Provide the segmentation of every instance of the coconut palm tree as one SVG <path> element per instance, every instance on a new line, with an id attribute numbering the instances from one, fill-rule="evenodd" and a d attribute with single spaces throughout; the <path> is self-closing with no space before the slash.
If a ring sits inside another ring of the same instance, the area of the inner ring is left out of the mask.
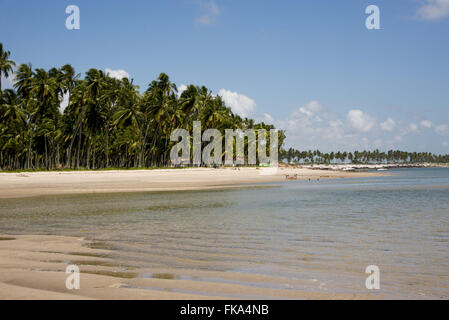
<path id="1" fill-rule="evenodd" d="M 137 144 L 133 141 L 133 150 L 139 150 L 140 155 L 138 159 L 138 166 L 142 168 L 144 159 L 144 149 L 145 141 L 144 143 L 145 136 L 143 130 L 143 121 L 144 119 L 140 103 L 141 98 L 136 86 L 133 85 L 133 80 L 129 81 L 126 77 L 121 80 L 121 85 L 118 97 L 118 102 L 117 107 L 113 115 L 113 124 L 120 128 L 132 127 L 139 137 Z"/>
<path id="2" fill-rule="evenodd" d="M 2 92 L 2 83 L 1 79 L 3 75 L 6 79 L 13 71 L 13 67 L 15 66 L 15 62 L 14 61 L 9 59 L 10 53 L 10 51 L 5 51 L 1 42 L 0 45 L 0 96 Z"/>
<path id="3" fill-rule="evenodd" d="M 75 69 L 69 64 L 67 64 L 61 67 L 62 79 L 62 83 L 63 93 L 68 95 L 67 100 L 68 98 L 68 104 L 70 104 L 70 99 L 71 93 L 75 87 L 76 81 L 79 77 L 80 76 L 79 74 L 75 74 Z"/>
<path id="4" fill-rule="evenodd" d="M 30 85 L 30 94 L 34 96 L 38 102 L 38 118 L 42 118 L 48 116 L 54 116 L 58 110 L 59 106 L 59 97 L 60 87 L 57 79 L 48 72 L 43 69 L 36 69 Z"/>
<path id="5" fill-rule="evenodd" d="M 0 99 L 0 122 L 4 124 L 6 127 L 10 126 L 15 122 L 20 125 L 24 124 L 26 118 L 21 106 L 22 104 L 21 100 L 14 90 L 10 89 L 5 89 Z"/>
<path id="6" fill-rule="evenodd" d="M 106 77 L 105 80 L 106 82 L 101 101 L 104 107 L 104 133 L 105 143 L 104 150 L 106 161 L 106 167 L 109 167 L 110 143 L 110 134 L 113 127 L 114 119 L 114 112 L 116 111 L 122 92 L 123 88 L 122 81 L 111 77 Z"/>
<path id="7" fill-rule="evenodd" d="M 85 116 L 87 108 L 86 86 L 86 82 L 83 80 L 76 80 L 75 86 L 71 94 L 71 99 L 70 103 L 64 111 L 64 116 L 66 131 L 65 129 L 66 141 L 70 140 L 67 158 L 66 161 L 68 167 L 72 167 L 74 163 L 76 168 L 79 168 L 81 163 L 81 146 L 84 134 L 83 129 L 85 126 L 86 120 Z M 76 158 L 72 153 L 73 145 L 77 139 Z M 73 157 L 75 160 L 71 161 Z"/>
<path id="8" fill-rule="evenodd" d="M 15 73 L 15 78 L 14 87 L 17 92 L 23 99 L 32 97 L 30 96 L 31 84 L 33 79 L 34 73 L 33 73 L 31 64 L 21 64 L 17 69 Z"/>
<path id="9" fill-rule="evenodd" d="M 5 152 L 10 160 L 9 163 L 14 165 L 15 166 L 19 165 L 19 157 L 24 153 L 24 132 L 22 129 L 25 122 L 25 116 L 21 107 L 21 99 L 12 89 L 6 89 L 0 97 L 0 149 L 1 153 Z M 4 158 L 2 154 L 0 158 Z"/>
<path id="10" fill-rule="evenodd" d="M 85 92 L 87 100 L 86 121 L 86 126 L 89 131 L 86 158 L 86 164 L 88 169 L 90 169 L 90 153 L 93 148 L 93 154 L 92 163 L 94 169 L 96 166 L 96 160 L 97 138 L 99 132 L 104 126 L 104 105 L 100 102 L 104 99 L 103 94 L 106 84 L 105 74 L 100 70 L 91 68 L 86 74 L 86 92 Z"/>

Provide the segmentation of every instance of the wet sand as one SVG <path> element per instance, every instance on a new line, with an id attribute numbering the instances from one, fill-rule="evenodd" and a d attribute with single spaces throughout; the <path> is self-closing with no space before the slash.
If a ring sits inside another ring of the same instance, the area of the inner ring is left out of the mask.
<path id="1" fill-rule="evenodd" d="M 134 170 L 94 171 L 81 171 L 17 173 L 0 173 L 0 198 L 16 198 L 45 195 L 76 194 L 121 192 L 177 191 L 182 190 L 195 190 L 223 188 L 268 182 L 280 182 L 286 180 L 285 175 L 293 176 L 296 174 L 299 180 L 355 177 L 378 176 L 383 174 L 372 172 L 350 172 L 306 169 L 302 168 L 279 168 L 275 174 L 268 174 L 264 169 L 254 168 L 242 168 L 238 170 L 231 168 L 220 169 L 198 168 L 185 169 Z"/>
<path id="2" fill-rule="evenodd" d="M 379 298 L 379 295 L 337 294 L 291 290 L 291 286 L 307 287 L 308 283 L 286 278 L 231 272 L 221 272 L 171 269 L 145 270 L 129 266 L 120 265 L 113 259 L 113 252 L 82 238 L 47 235 L 0 235 L 0 299 L 197 299 L 362 299 Z M 109 171 L 38 172 L 34 173 L 0 173 L 0 198 L 17 198 L 47 195 L 130 192 L 193 190 L 246 186 L 266 182 L 278 182 L 285 181 L 285 175 L 298 175 L 299 180 L 371 176 L 378 176 L 378 173 L 364 173 L 288 168 L 281 168 L 273 175 L 265 175 L 263 171 L 255 168 L 228 169 L 202 169 Z M 64 284 L 68 276 L 65 271 L 69 264 L 79 265 L 81 272 L 81 290 L 68 290 Z M 285 284 L 285 289 L 279 289 L 279 283 Z"/>
<path id="3" fill-rule="evenodd" d="M 301 280 L 240 273 L 202 271 L 192 270 L 142 270 L 128 266 L 115 264 L 112 251 L 99 248 L 101 246 L 81 238 L 46 235 L 0 235 L 0 299 L 174 299 L 178 300 L 205 299 L 364 299 L 383 298 L 379 295 L 362 294 L 338 294 L 292 290 L 288 288 L 292 285 L 302 285 Z M 68 276 L 65 271 L 68 264 L 77 264 L 80 269 L 80 290 L 67 290 L 65 283 Z M 270 283 L 285 283 L 285 289 L 270 288 Z M 174 276 L 181 273 L 183 277 Z"/>

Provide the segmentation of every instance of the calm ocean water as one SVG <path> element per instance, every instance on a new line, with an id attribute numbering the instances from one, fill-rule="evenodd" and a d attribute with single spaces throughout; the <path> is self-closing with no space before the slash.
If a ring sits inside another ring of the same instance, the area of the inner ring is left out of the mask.
<path id="1" fill-rule="evenodd" d="M 54 196 L 19 199 L 0 199 L 0 233 L 21 234 L 49 234 L 82 236 L 100 241 L 115 249 L 115 258 L 143 269 L 166 268 L 173 271 L 186 269 L 252 273 L 310 281 L 310 285 L 291 288 L 334 293 L 373 293 L 365 288 L 365 268 L 369 265 L 378 265 L 381 273 L 381 289 L 378 293 L 391 298 L 449 298 L 449 168 L 389 170 L 391 176 L 371 178 L 289 182 L 252 188 L 215 191 Z"/>

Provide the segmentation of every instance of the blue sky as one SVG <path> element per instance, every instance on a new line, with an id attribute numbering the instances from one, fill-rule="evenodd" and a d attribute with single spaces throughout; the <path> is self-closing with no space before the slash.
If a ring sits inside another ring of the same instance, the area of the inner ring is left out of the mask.
<path id="1" fill-rule="evenodd" d="M 324 151 L 335 149 L 403 149 L 413 151 L 449 152 L 449 0 L 409 0 L 381 1 L 343 0 L 339 1 L 257 0 L 97 0 L 9 1 L 3 0 L 0 13 L 0 40 L 18 63 L 32 63 L 34 67 L 48 68 L 70 63 L 82 74 L 91 67 L 114 70 L 119 74 L 127 74 L 143 89 L 161 72 L 166 72 L 179 87 L 188 84 L 206 85 L 215 93 L 220 93 L 235 112 L 268 122 L 287 130 L 287 145 L 302 149 L 320 149 Z M 365 7 L 374 4 L 380 8 L 380 30 L 368 30 L 365 26 Z M 73 4 L 80 8 L 80 30 L 66 30 L 66 7 Z"/>

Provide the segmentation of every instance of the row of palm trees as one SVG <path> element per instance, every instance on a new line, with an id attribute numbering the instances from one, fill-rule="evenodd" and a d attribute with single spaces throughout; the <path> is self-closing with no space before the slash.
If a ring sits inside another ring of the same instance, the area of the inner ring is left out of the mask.
<path id="1" fill-rule="evenodd" d="M 99 69 L 88 69 L 83 80 L 70 64 L 48 70 L 32 68 L 31 64 L 20 64 L 14 72 L 15 63 L 0 42 L 0 76 L 9 77 L 14 74 L 13 89 L 3 90 L 0 78 L 0 169 L 75 168 L 139 167 L 168 166 L 171 147 L 175 144 L 170 141 L 170 132 L 179 127 L 192 132 L 193 121 L 201 121 L 203 130 L 208 128 L 227 129 L 264 129 L 268 131 L 275 127 L 247 118 L 243 119 L 231 111 L 219 96 L 215 96 L 205 87 L 190 85 L 179 95 L 176 86 L 164 72 L 146 88 L 142 94 L 132 80 L 112 78 Z M 318 150 L 301 151 L 291 148 L 287 150 L 280 149 L 280 158 L 290 163 L 342 163 L 441 162 L 449 162 L 449 156 L 391 150 L 387 152 L 373 151 L 337 152 L 323 153 Z M 62 112 L 60 106 L 64 97 L 68 99 L 66 107 Z M 279 133 L 279 149 L 285 138 L 284 132 Z"/>
<path id="2" fill-rule="evenodd" d="M 215 96 L 205 87 L 190 85 L 179 95 L 176 86 L 164 72 L 155 80 L 150 83 L 143 94 L 128 78 L 116 79 L 97 69 L 88 69 L 83 80 L 70 64 L 48 70 L 32 68 L 31 64 L 21 64 L 15 69 L 13 89 L 2 90 L 0 81 L 0 168 L 13 170 L 22 169 L 84 168 L 91 169 L 114 167 L 137 167 L 168 166 L 170 150 L 174 143 L 170 141 L 170 133 L 177 128 L 183 128 L 192 133 L 193 121 L 201 121 L 203 130 L 207 128 L 228 129 L 275 129 L 270 125 L 256 122 L 252 119 L 243 119 L 228 108 L 220 96 Z M 10 52 L 4 50 L 0 42 L 0 75 L 7 77 L 13 73 L 15 63 L 10 58 Z M 65 96 L 69 102 L 67 106 L 62 112 L 60 106 Z M 279 145 L 281 146 L 285 136 L 281 131 Z"/>
<path id="3" fill-rule="evenodd" d="M 397 150 L 390 150 L 386 152 L 381 152 L 377 149 L 373 151 L 368 151 L 340 152 L 342 151 L 325 153 L 315 150 L 301 151 L 291 148 L 290 149 L 281 151 L 281 157 L 289 163 L 323 163 L 327 164 L 332 163 L 352 163 L 356 164 L 363 163 L 421 163 L 425 162 L 430 163 L 449 163 L 449 155 L 436 155 L 429 152 L 409 152 Z"/>

